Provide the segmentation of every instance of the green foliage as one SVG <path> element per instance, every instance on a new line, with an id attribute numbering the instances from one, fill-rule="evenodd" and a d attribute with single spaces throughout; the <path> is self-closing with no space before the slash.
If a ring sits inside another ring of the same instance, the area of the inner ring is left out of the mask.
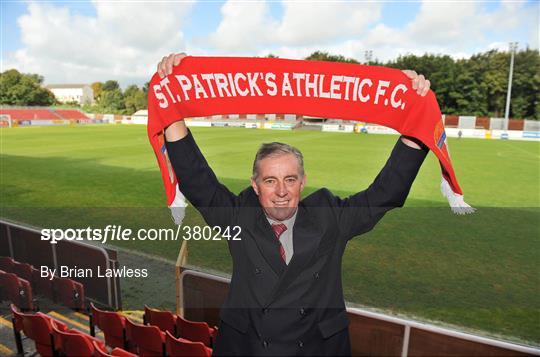
<path id="1" fill-rule="evenodd" d="M 102 86 L 102 90 L 105 91 L 112 91 L 118 89 L 120 89 L 119 83 L 117 81 L 113 80 L 107 80 Z"/>
<path id="2" fill-rule="evenodd" d="M 53 94 L 47 89 L 41 86 L 43 82 L 43 77 L 36 74 L 23 74 L 14 69 L 13 69 L 0 73 L 0 104 L 5 105 L 30 106 L 48 106 L 53 104 L 56 102 Z"/>
<path id="3" fill-rule="evenodd" d="M 118 113 L 122 112 L 125 107 L 124 101 L 124 97 L 120 88 L 110 90 L 105 90 L 102 92 L 102 96 L 98 106 L 105 112 L 108 113 Z"/>
<path id="4" fill-rule="evenodd" d="M 132 114 L 141 109 L 145 109 L 147 106 L 147 95 L 144 91 L 140 89 L 135 85 L 131 85 L 126 88 L 124 93 L 124 97 L 125 109 L 126 114 Z"/>
<path id="5" fill-rule="evenodd" d="M 493 50 L 487 52 L 474 55 L 469 59 L 463 60 L 455 60 L 447 55 L 438 55 L 426 54 L 422 56 L 411 55 L 401 56 L 397 59 L 383 65 L 396 68 L 407 69 L 412 69 L 422 74 L 431 81 L 433 90 L 436 94 L 443 113 L 452 114 L 503 117 L 505 110 L 510 60 L 510 53 Z M 540 56 L 538 51 L 527 48 L 515 54 L 510 114 L 512 118 L 540 119 Z"/>
<path id="6" fill-rule="evenodd" d="M 327 52 L 319 51 L 315 51 L 317 52 L 314 52 L 309 56 L 304 59 L 309 60 L 327 61 L 338 62 L 353 63 L 357 64 L 359 63 L 356 59 L 350 58 L 345 58 L 344 56 L 340 55 L 336 55 L 330 54 Z"/>

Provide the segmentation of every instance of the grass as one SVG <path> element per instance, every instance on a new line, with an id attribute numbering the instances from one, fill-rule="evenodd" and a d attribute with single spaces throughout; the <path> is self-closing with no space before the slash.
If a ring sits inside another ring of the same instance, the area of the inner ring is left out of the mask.
<path id="1" fill-rule="evenodd" d="M 439 191 L 440 169 L 434 155 L 429 155 L 420 172 L 404 208 L 389 213 L 372 232 L 356 238 L 349 243 L 343 262 L 343 283 L 346 300 L 355 303 L 422 319 L 433 320 L 540 345 L 540 187 L 540 143 L 492 140 L 450 139 L 449 144 L 454 165 L 467 202 L 479 209 L 474 216 L 454 216 Z M 74 127 L 36 127 L 1 129 L 1 216 L 43 227 L 98 227 L 113 223 L 134 229 L 144 227 L 173 227 L 165 202 L 160 175 L 143 126 L 78 126 Z M 284 141 L 303 150 L 308 178 L 307 194 L 323 186 L 344 197 L 367 187 L 383 165 L 396 140 L 395 136 L 359 135 L 302 131 L 296 132 L 217 128 L 193 128 L 194 135 L 207 159 L 222 182 L 236 193 L 247 186 L 254 154 L 261 142 Z M 225 242 L 191 241 L 189 261 L 193 265 L 231 272 L 231 262 Z M 178 252 L 179 241 L 128 241 L 111 243 L 174 260 Z M 201 217 L 190 206 L 186 220 L 187 224 L 202 225 Z"/>

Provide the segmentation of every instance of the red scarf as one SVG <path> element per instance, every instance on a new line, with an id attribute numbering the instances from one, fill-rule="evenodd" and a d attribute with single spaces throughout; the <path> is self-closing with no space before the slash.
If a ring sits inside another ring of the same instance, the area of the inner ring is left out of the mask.
<path id="1" fill-rule="evenodd" d="M 219 114 L 293 114 L 336 119 L 354 120 L 378 124 L 394 129 L 404 135 L 413 137 L 424 143 L 439 159 L 442 172 L 441 190 L 448 199 L 453 211 L 460 214 L 469 213 L 475 210 L 463 201 L 462 191 L 455 176 L 448 151 L 444 126 L 437 101 L 432 90 L 423 98 L 411 88 L 411 80 L 398 69 L 332 62 L 260 58 L 208 57 L 185 57 L 179 66 L 174 67 L 172 74 L 162 79 L 156 73 L 150 82 L 148 100 L 148 131 L 149 139 L 157 157 L 165 186 L 168 206 L 185 206 L 184 200 L 177 186 L 177 181 L 168 159 L 164 143 L 163 129 L 174 122 L 192 117 L 204 117 Z"/>

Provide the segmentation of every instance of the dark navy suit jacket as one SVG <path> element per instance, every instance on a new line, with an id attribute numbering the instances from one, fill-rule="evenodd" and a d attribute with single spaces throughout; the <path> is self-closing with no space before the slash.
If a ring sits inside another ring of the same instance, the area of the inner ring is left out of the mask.
<path id="1" fill-rule="evenodd" d="M 427 149 L 419 150 L 411 148 L 398 140 L 387 162 L 372 184 L 365 190 L 341 200 L 324 187 L 300 201 L 293 231 L 293 257 L 287 266 L 281 258 L 277 241 L 254 191 L 250 186 L 236 196 L 220 183 L 197 146 L 190 132 L 186 138 L 166 144 L 171 162 L 180 184 L 179 189 L 200 212 L 210 226 L 230 227 L 241 226 L 240 240 L 228 240 L 229 250 L 233 260 L 233 271 L 229 292 L 220 314 L 219 333 L 214 348 L 214 355 L 274 356 L 279 355 L 351 355 L 347 316 L 342 289 L 341 271 L 342 257 L 348 241 L 352 238 L 368 231 L 392 208 L 403 206 L 412 184 L 427 153 Z"/>

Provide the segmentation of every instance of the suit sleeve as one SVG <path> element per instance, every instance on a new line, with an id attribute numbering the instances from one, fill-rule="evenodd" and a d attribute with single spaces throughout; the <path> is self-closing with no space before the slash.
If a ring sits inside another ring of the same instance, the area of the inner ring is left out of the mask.
<path id="1" fill-rule="evenodd" d="M 348 240 L 363 233 L 370 231 L 383 216 L 391 209 L 403 206 L 407 197 L 413 182 L 428 152 L 428 148 L 418 149 L 412 148 L 403 143 L 400 138 L 394 147 L 390 156 L 385 165 L 373 182 L 367 189 L 343 199 L 333 196 L 334 204 L 337 209 L 338 224 L 341 232 Z"/>
<path id="2" fill-rule="evenodd" d="M 223 228 L 230 225 L 233 219 L 235 210 L 237 206 L 237 196 L 228 190 L 224 185 L 220 183 L 201 152 L 194 139 L 190 131 L 188 129 L 188 135 L 180 140 L 170 142 L 166 141 L 166 148 L 173 168 L 179 183 L 179 189 L 185 196 L 199 211 L 209 226 L 219 226 Z"/>

